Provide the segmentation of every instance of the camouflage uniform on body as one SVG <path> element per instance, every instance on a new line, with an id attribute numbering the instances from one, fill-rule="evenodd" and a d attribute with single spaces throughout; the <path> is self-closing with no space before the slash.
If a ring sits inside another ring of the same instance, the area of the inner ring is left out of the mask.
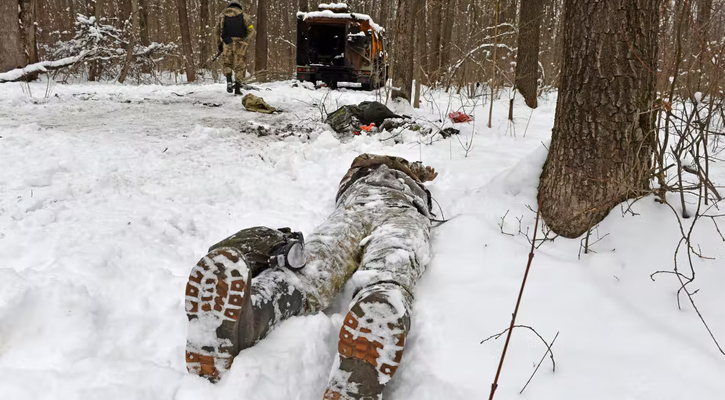
<path id="1" fill-rule="evenodd" d="M 247 14 L 242 12 L 242 8 L 238 1 L 233 0 L 225 10 L 218 16 L 215 31 L 215 35 L 219 48 L 223 50 L 223 61 L 224 73 L 227 78 L 229 83 L 232 72 L 234 75 L 234 80 L 237 87 L 241 84 L 246 75 L 246 53 L 248 46 L 248 39 L 251 38 L 254 32 L 254 28 L 251 20 Z M 246 36 L 242 37 L 234 33 L 230 34 L 228 28 L 225 32 L 225 21 L 242 15 L 243 25 L 246 29 Z"/>
<path id="2" fill-rule="evenodd" d="M 357 292 L 354 296 L 339 335 L 338 356 L 324 398 L 328 400 L 349 399 L 381 399 L 384 386 L 392 378 L 401 360 L 410 322 L 411 306 L 415 284 L 430 260 L 430 195 L 421 183 L 435 179 L 437 175 L 433 169 L 395 157 L 364 154 L 356 158 L 340 184 L 335 212 L 309 237 L 305 247 L 306 266 L 297 272 L 282 268 L 268 268 L 251 281 L 250 312 L 241 311 L 237 331 L 247 330 L 245 334 L 238 333 L 233 340 L 239 343 L 235 351 L 248 347 L 260 340 L 278 323 L 290 316 L 316 313 L 328 307 L 336 295 L 352 277 Z"/>

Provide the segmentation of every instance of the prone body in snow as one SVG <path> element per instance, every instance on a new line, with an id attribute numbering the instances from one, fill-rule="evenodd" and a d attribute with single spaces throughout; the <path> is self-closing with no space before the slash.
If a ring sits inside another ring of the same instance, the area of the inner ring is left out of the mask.
<path id="1" fill-rule="evenodd" d="M 187 286 L 186 307 L 189 320 L 189 334 L 187 340 L 187 366 L 190 372 L 216 380 L 226 371 L 237 354 L 262 339 L 278 324 L 291 316 L 312 314 L 326 309 L 348 281 L 355 286 L 355 293 L 340 331 L 337 361 L 333 368 L 324 399 L 381 399 L 383 389 L 393 376 L 401 361 L 408 331 L 415 284 L 430 260 L 431 198 L 423 183 L 434 179 L 438 175 L 432 168 L 397 157 L 363 154 L 355 159 L 340 183 L 334 212 L 310 236 L 304 248 L 305 267 L 297 270 L 279 264 L 260 267 L 244 255 L 276 247 L 290 240 L 301 240 L 301 236 L 285 238 L 291 231 L 277 231 L 266 228 L 252 228 L 216 244 L 193 270 Z"/>

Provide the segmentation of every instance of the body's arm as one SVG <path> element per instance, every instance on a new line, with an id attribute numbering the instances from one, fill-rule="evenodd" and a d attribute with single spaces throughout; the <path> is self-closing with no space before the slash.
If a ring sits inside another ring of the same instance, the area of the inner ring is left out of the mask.
<path id="1" fill-rule="evenodd" d="M 245 25 L 247 28 L 247 36 L 244 40 L 247 42 L 249 42 L 254 34 L 256 33 L 254 27 L 253 23 L 251 19 L 248 14 L 244 13 L 244 21 Z"/>

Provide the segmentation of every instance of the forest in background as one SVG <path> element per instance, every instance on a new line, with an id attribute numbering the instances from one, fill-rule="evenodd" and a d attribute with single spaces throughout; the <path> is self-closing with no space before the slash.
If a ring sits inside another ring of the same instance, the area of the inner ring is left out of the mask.
<path id="1" fill-rule="evenodd" d="M 62 73 L 62 79 L 75 78 L 94 80 L 125 80 L 124 66 L 130 63 L 128 74 L 135 83 L 155 83 L 163 72 L 175 75 L 186 73 L 190 80 L 210 77 L 217 79 L 221 69 L 221 61 L 209 62 L 216 53 L 216 42 L 212 37 L 216 17 L 228 3 L 220 0 L 13 0 L 5 2 L 0 16 L 4 41 L 0 66 L 2 71 L 44 60 L 52 60 L 94 47 L 104 47 L 102 55 Z M 536 82 L 537 90 L 543 90 L 556 87 L 561 64 L 563 0 L 407 0 L 395 1 L 373 0 L 348 0 L 348 5 L 353 12 L 368 14 L 387 30 L 391 61 L 396 59 L 398 36 L 414 38 L 414 74 L 424 85 L 474 89 L 476 84 L 497 87 L 512 87 L 515 82 L 517 53 L 536 51 L 539 65 Z M 725 49 L 725 0 L 663 1 L 660 12 L 658 91 L 666 91 L 673 76 L 678 75 L 679 84 L 677 90 L 689 97 L 714 82 L 722 90 L 719 76 Z M 293 79 L 295 68 L 296 15 L 297 10 L 316 10 L 319 3 L 306 0 L 248 0 L 242 2 L 246 13 L 252 16 L 257 32 L 248 52 L 249 70 L 255 80 Z M 398 10 L 411 4 L 415 16 L 410 23 L 400 24 Z M 17 2 L 19 14 L 18 23 L 12 21 L 12 5 Z M 133 57 L 128 57 L 128 46 L 134 47 Z M 103 32 L 106 36 L 100 41 L 95 32 Z M 17 57 L 12 54 L 19 46 L 23 49 Z M 20 34 L 14 36 L 15 24 Z"/>

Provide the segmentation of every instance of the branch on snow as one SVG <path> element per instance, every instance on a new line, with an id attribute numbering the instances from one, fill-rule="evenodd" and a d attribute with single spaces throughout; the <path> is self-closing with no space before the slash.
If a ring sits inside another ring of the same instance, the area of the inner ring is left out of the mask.
<path id="1" fill-rule="evenodd" d="M 29 65 L 23 68 L 18 68 L 4 73 L 0 73 L 0 83 L 20 81 L 28 78 L 40 72 L 47 72 L 50 70 L 55 70 L 74 65 L 82 61 L 87 56 L 88 52 L 84 52 L 76 56 L 68 57 L 59 60 L 51 61 L 44 61 L 32 64 Z"/>

